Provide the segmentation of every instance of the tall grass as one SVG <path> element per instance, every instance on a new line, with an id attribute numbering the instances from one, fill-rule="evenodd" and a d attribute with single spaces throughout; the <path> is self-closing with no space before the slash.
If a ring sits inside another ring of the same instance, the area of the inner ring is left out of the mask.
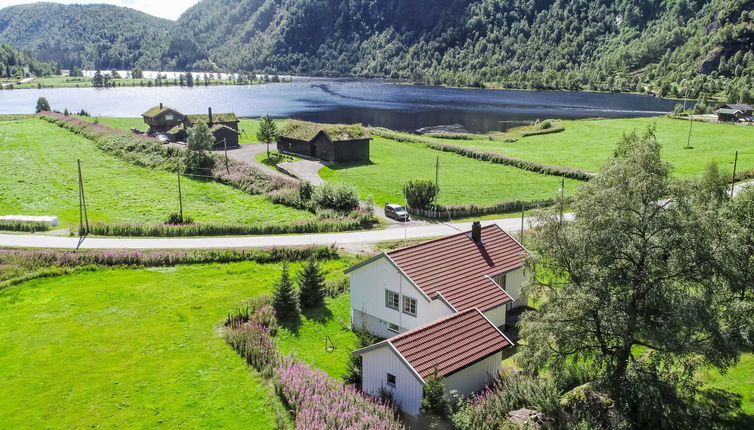
<path id="1" fill-rule="evenodd" d="M 36 232 L 50 231 L 50 225 L 44 222 L 28 221 L 0 221 L 0 231 Z"/>

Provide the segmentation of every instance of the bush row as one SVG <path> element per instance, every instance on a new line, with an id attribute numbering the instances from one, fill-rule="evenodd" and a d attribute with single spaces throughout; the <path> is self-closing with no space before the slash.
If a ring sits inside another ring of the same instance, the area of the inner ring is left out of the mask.
<path id="1" fill-rule="evenodd" d="M 367 229 L 372 228 L 376 220 L 372 215 L 365 212 L 355 211 L 344 219 L 334 219 L 330 218 L 286 223 L 279 222 L 271 223 L 246 224 L 240 223 L 205 223 L 183 224 L 117 224 L 97 223 L 90 225 L 88 233 L 100 236 L 149 237 L 187 237 L 210 236 L 253 235 L 272 235 L 291 234 L 324 233 Z"/>
<path id="2" fill-rule="evenodd" d="M 488 206 L 478 206 L 473 204 L 465 205 L 438 206 L 437 210 L 430 210 L 418 209 L 410 207 L 407 209 L 410 214 L 435 219 L 445 219 L 462 218 L 476 216 L 480 216 L 510 212 L 520 211 L 523 205 L 527 209 L 529 209 L 552 206 L 559 203 L 559 198 L 532 201 L 516 200 L 510 200 L 501 202 Z M 566 205 L 568 201 L 567 197 L 565 201 Z"/>
<path id="3" fill-rule="evenodd" d="M 372 133 L 385 138 L 402 142 L 422 144 L 431 149 L 447 152 L 451 152 L 465 157 L 493 163 L 507 165 L 521 169 L 541 174 L 556 176 L 562 176 L 573 179 L 583 181 L 589 181 L 595 174 L 578 169 L 560 166 L 556 166 L 532 161 L 524 160 L 493 152 L 479 150 L 426 139 L 416 136 L 408 136 L 389 130 L 381 128 L 371 128 Z"/>
<path id="4" fill-rule="evenodd" d="M 50 225 L 44 222 L 26 221 L 0 221 L 0 231 L 36 232 L 49 231 L 50 229 Z"/>

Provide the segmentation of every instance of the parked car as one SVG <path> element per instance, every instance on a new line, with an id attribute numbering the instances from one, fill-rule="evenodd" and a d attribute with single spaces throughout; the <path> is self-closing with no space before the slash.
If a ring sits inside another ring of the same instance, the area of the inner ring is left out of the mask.
<path id="1" fill-rule="evenodd" d="M 160 142 L 164 144 L 168 143 L 169 141 L 168 137 L 163 134 L 158 134 L 155 138 Z"/>
<path id="2" fill-rule="evenodd" d="M 408 212 L 401 206 L 397 204 L 392 204 L 386 203 L 384 210 L 386 217 L 394 219 L 400 221 L 409 221 L 410 219 Z"/>

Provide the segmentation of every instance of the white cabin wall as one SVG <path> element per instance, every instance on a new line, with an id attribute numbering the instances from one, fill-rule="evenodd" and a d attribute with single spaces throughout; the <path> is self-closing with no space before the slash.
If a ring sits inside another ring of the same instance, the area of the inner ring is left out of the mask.
<path id="1" fill-rule="evenodd" d="M 456 390 L 461 396 L 467 396 L 476 392 L 484 388 L 490 380 L 497 376 L 500 370 L 502 359 L 502 352 L 498 352 L 487 358 L 476 363 L 445 378 L 445 392 L 449 394 L 451 390 Z"/>
<path id="2" fill-rule="evenodd" d="M 482 313 L 497 327 L 501 327 L 505 325 L 506 321 L 506 305 L 502 305 Z"/>
<path id="3" fill-rule="evenodd" d="M 420 411 L 423 394 L 423 385 L 408 367 L 388 345 L 362 354 L 362 390 L 367 393 L 379 397 L 381 387 L 392 393 L 394 401 L 405 412 L 411 415 L 417 415 Z M 387 382 L 387 372 L 396 376 L 396 382 L 395 387 L 388 387 Z"/>
<path id="4" fill-rule="evenodd" d="M 504 288 L 507 293 L 516 301 L 510 305 L 513 308 L 528 305 L 528 300 L 526 296 L 522 294 L 522 288 L 525 281 L 525 273 L 524 268 L 520 268 L 506 274 L 506 284 Z"/>

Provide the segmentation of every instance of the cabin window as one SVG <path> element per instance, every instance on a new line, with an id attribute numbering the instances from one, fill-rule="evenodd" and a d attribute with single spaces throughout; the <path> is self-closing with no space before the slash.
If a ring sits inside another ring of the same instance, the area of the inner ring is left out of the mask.
<path id="1" fill-rule="evenodd" d="M 391 387 L 395 387 L 396 385 L 396 376 L 390 373 L 387 373 L 387 385 Z"/>
<path id="2" fill-rule="evenodd" d="M 506 287 L 506 281 L 507 275 L 505 274 L 494 277 L 493 279 L 501 288 L 505 289 Z"/>
<path id="3" fill-rule="evenodd" d="M 392 332 L 398 333 L 399 331 L 399 327 L 398 325 L 393 323 L 389 323 L 388 329 Z"/>
<path id="4" fill-rule="evenodd" d="M 410 315 L 415 316 L 416 316 L 417 308 L 417 300 L 412 298 L 405 296 L 403 298 L 403 312 Z"/>
<path id="5" fill-rule="evenodd" d="M 388 290 L 386 290 L 385 301 L 386 299 L 386 306 L 393 309 L 398 310 L 399 308 L 399 297 L 400 297 L 398 293 Z"/>
<path id="6" fill-rule="evenodd" d="M 174 117 L 172 114 L 169 114 L 165 116 L 165 119 L 169 121 L 171 121 L 175 118 Z"/>

